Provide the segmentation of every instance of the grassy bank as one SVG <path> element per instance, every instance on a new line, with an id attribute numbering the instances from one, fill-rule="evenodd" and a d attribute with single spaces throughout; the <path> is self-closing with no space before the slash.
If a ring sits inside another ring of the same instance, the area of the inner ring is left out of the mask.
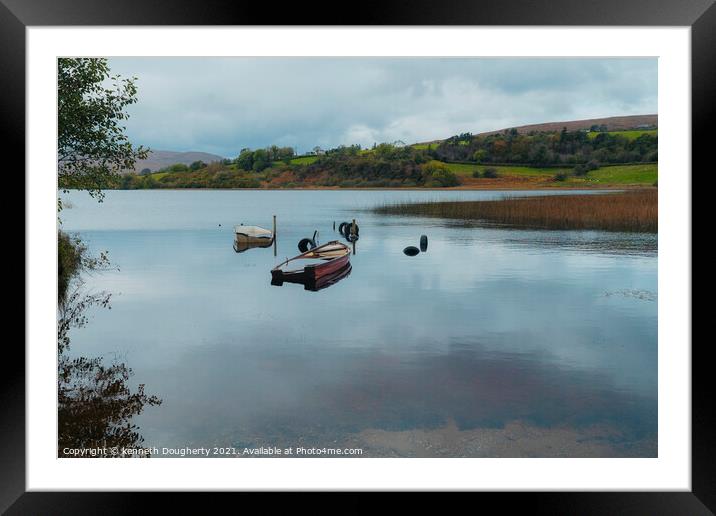
<path id="1" fill-rule="evenodd" d="M 405 188 L 436 187 L 430 183 L 420 184 L 413 177 L 396 174 L 384 178 L 379 175 L 366 177 L 346 175 L 341 169 L 328 167 L 309 170 L 309 166 L 315 166 L 318 159 L 315 155 L 293 159 L 289 165 L 278 161 L 260 172 L 239 170 L 235 164 L 225 165 L 213 164 L 197 171 L 169 172 L 157 172 L 142 176 L 132 175 L 123 177 L 116 187 L 124 189 L 167 188 L 380 188 Z M 574 175 L 573 168 L 534 167 L 511 165 L 489 165 L 439 162 L 431 161 L 455 175 L 458 183 L 457 188 L 470 189 L 507 189 L 643 187 L 651 186 L 658 180 L 658 165 L 654 163 L 602 166 L 581 176 Z M 558 181 L 554 178 L 558 174 L 563 174 L 563 180 Z M 493 177 L 489 177 L 484 173 L 488 170 L 493 171 Z"/>
<path id="2" fill-rule="evenodd" d="M 592 183 L 618 185 L 636 184 L 653 185 L 658 179 L 658 166 L 655 164 L 640 164 L 636 165 L 616 165 L 605 167 L 589 172 L 587 179 Z M 573 180 L 578 178 L 569 178 Z"/>
<path id="3" fill-rule="evenodd" d="M 373 211 L 383 214 L 407 215 L 487 222 L 519 227 L 554 229 L 593 229 L 613 231 L 657 233 L 658 229 L 658 192 L 655 188 L 624 192 L 593 195 L 568 195 L 518 198 L 489 201 L 459 201 L 392 204 L 377 207 Z"/>

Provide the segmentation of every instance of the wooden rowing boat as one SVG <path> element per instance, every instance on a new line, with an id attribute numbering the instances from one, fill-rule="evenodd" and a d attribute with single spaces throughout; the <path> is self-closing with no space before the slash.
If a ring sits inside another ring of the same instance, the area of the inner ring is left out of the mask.
<path id="1" fill-rule="evenodd" d="M 314 281 L 290 276 L 285 278 L 279 282 L 272 279 L 272 285 L 281 286 L 285 283 L 297 284 L 301 284 L 304 286 L 304 290 L 315 291 L 319 291 L 329 287 L 337 283 L 350 275 L 352 268 L 350 261 L 342 268 L 334 272 L 326 274 Z"/>
<path id="2" fill-rule="evenodd" d="M 280 286 L 283 282 L 302 283 L 306 285 L 315 284 L 325 277 L 343 270 L 349 264 L 350 256 L 350 248 L 339 241 L 332 241 L 303 253 L 287 260 L 278 265 L 271 270 L 272 284 Z"/>

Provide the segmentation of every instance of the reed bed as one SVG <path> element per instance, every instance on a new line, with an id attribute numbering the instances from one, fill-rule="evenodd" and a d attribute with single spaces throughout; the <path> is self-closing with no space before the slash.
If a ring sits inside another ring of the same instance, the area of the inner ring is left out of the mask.
<path id="1" fill-rule="evenodd" d="M 401 215 L 432 217 L 470 221 L 479 221 L 516 227 L 568 230 L 571 229 L 658 233 L 658 189 L 645 189 L 614 193 L 585 195 L 564 195 L 512 198 L 487 201 L 445 201 L 389 204 L 373 208 L 375 213 Z"/>

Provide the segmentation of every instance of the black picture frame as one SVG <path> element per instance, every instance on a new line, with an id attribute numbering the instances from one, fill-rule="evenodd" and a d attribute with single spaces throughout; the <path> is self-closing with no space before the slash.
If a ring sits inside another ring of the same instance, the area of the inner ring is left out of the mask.
<path id="1" fill-rule="evenodd" d="M 471 1 L 389 0 L 376 5 L 342 5 L 340 11 L 335 3 L 323 2 L 288 4 L 268 12 L 265 4 L 206 0 L 199 1 L 181 0 L 117 0 L 102 2 L 95 0 L 0 0 L 0 111 L 2 115 L 4 155 L 17 162 L 13 170 L 25 170 L 24 152 L 17 152 L 25 147 L 25 31 L 28 26 L 197 25 L 456 25 L 691 26 L 692 76 L 692 163 L 706 163 L 707 140 L 713 136 L 714 106 L 712 92 L 716 92 L 716 7 L 713 0 L 603 0 L 599 1 L 555 0 Z M 485 494 L 507 508 L 528 505 L 530 512 L 584 514 L 713 514 L 716 509 L 716 445 L 714 421 L 714 404 L 709 391 L 711 368 L 706 355 L 709 342 L 705 339 L 694 341 L 692 348 L 692 489 L 688 492 L 625 492 Z M 25 492 L 25 352 L 11 339 L 7 339 L 0 395 L 2 414 L 0 449 L 0 509 L 10 514 L 80 514 L 87 512 L 106 514 L 133 512 L 146 506 L 151 496 L 160 496 L 163 511 L 178 507 L 187 510 L 190 502 L 185 494 L 114 493 Z M 362 507 L 362 501 L 351 501 L 341 506 L 348 510 Z"/>

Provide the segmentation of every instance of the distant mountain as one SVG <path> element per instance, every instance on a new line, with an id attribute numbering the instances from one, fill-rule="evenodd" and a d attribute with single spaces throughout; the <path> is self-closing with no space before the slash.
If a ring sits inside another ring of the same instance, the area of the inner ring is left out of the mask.
<path id="1" fill-rule="evenodd" d="M 196 152 L 192 151 L 186 152 L 180 152 L 161 150 L 152 150 L 147 159 L 136 161 L 134 170 L 138 173 L 147 167 L 153 172 L 168 166 L 179 163 L 189 165 L 196 161 L 202 161 L 208 164 L 214 161 L 220 161 L 224 159 L 223 157 L 213 154 L 202 152 Z"/>

